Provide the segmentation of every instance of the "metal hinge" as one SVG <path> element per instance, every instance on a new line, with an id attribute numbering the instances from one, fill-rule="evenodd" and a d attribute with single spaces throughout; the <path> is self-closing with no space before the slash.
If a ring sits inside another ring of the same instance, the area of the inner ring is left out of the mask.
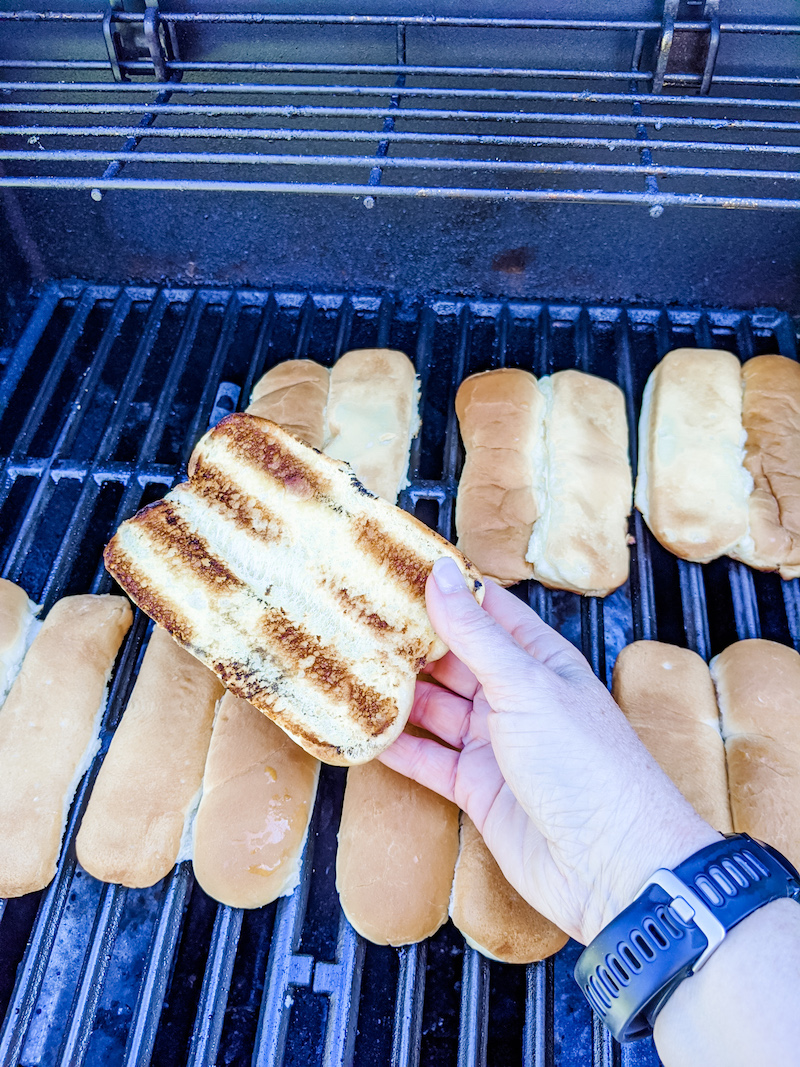
<path id="1" fill-rule="evenodd" d="M 133 61 L 151 60 L 155 75 L 159 81 L 167 81 L 170 76 L 167 64 L 178 58 L 174 26 L 161 21 L 157 0 L 110 0 L 103 21 L 103 31 L 111 68 L 115 81 L 129 81 L 124 65 Z M 143 21 L 120 21 L 117 16 L 122 12 L 132 14 L 143 14 Z"/>
<path id="2" fill-rule="evenodd" d="M 708 21 L 709 27 L 702 69 L 697 61 L 691 64 L 694 69 L 679 72 L 701 77 L 699 93 L 704 95 L 709 93 L 711 85 L 720 42 L 720 21 L 719 8 L 720 0 L 665 0 L 661 31 L 656 56 L 656 61 L 653 80 L 653 93 L 662 93 L 669 62 L 675 41 L 676 22 L 680 13 L 688 21 Z M 680 29 L 680 22 L 676 28 Z"/>

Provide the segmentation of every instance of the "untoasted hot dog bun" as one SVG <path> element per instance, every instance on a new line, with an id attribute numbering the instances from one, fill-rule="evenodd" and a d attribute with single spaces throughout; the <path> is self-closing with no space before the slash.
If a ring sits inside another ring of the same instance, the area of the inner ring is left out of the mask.
<path id="1" fill-rule="evenodd" d="M 651 374 L 644 392 L 639 427 L 639 465 L 635 502 L 657 540 L 680 558 L 703 563 L 729 552 L 747 533 L 752 480 L 744 467 L 744 442 L 741 369 L 738 359 L 729 352 L 698 349 L 678 349 L 668 353 Z"/>
<path id="2" fill-rule="evenodd" d="M 637 641 L 623 649 L 616 660 L 613 676 L 613 695 L 642 741 L 664 771 L 704 819 L 723 834 L 732 830 L 724 749 L 715 694 L 708 667 L 701 657 L 690 650 L 656 641 Z"/>
<path id="3" fill-rule="evenodd" d="M 95 878 L 132 887 L 151 887 L 171 870 L 179 857 L 186 821 L 200 788 L 216 705 L 225 690 L 214 674 L 181 647 L 161 627 L 154 628 L 131 696 L 101 767 L 76 839 L 77 860 Z"/>
<path id="4" fill-rule="evenodd" d="M 419 385 L 413 365 L 404 353 L 389 349 L 365 349 L 350 351 L 341 356 L 331 370 L 327 409 L 328 437 L 325 446 L 326 454 L 349 463 L 359 480 L 373 493 L 392 503 L 396 502 L 400 490 L 407 486 L 410 443 L 419 430 Z"/>
<path id="5" fill-rule="evenodd" d="M 446 921 L 458 845 L 458 808 L 447 800 L 375 760 L 367 765 L 349 768 L 339 832 L 336 865 L 336 885 L 344 913 L 356 931 L 375 944 L 397 946 L 416 942 L 432 935 Z"/>
<path id="6" fill-rule="evenodd" d="M 509 368 L 480 373 L 467 378 L 458 389 L 455 405 L 466 455 L 458 487 L 455 514 L 458 547 L 487 575 L 505 586 L 533 577 L 533 566 L 525 558 L 534 524 L 540 513 L 535 491 L 541 458 L 538 453 L 543 432 L 544 398 L 533 375 L 527 371 Z"/>
<path id="7" fill-rule="evenodd" d="M 213 898 L 232 907 L 257 908 L 293 891 L 299 880 L 299 863 L 314 803 L 320 763 L 297 746 L 283 731 L 248 703 L 228 693 L 223 698 L 215 722 L 206 763 L 202 797 L 194 824 L 193 859 L 194 874 L 202 888 Z"/>
<path id="8" fill-rule="evenodd" d="M 128 601 L 124 597 L 83 595 L 64 598 L 54 605 L 30 648 L 0 714 L 0 897 L 17 896 L 44 888 L 54 876 L 62 837 L 75 790 L 98 748 L 99 727 L 106 700 L 107 685 L 120 644 L 133 618 Z"/>
<path id="9" fill-rule="evenodd" d="M 39 607 L 33 603 L 21 587 L 5 579 L 0 579 L 0 705 L 3 702 L 20 668 L 24 654 L 36 627 L 35 619 Z"/>
<path id="10" fill-rule="evenodd" d="M 717 693 L 725 744 L 733 825 L 736 832 L 745 832 L 776 847 L 796 866 L 800 863 L 800 655 L 789 647 L 768 640 L 754 639 L 737 642 L 713 659 L 710 666 Z"/>
<path id="11" fill-rule="evenodd" d="M 517 893 L 504 877 L 474 824 L 466 814 L 461 814 L 461 844 L 453 884 L 450 911 L 451 918 L 469 945 L 491 959 L 509 963 L 528 963 L 543 959 L 560 950 L 568 939 L 566 934 L 536 911 Z"/>
<path id="12" fill-rule="evenodd" d="M 629 573 L 628 522 L 632 500 L 631 470 L 628 455 L 628 431 L 624 394 L 614 383 L 574 370 L 564 370 L 538 382 L 545 399 L 543 448 L 536 454 L 539 477 L 535 494 L 540 509 L 525 556 L 533 565 L 534 575 L 543 585 L 595 596 L 605 596 L 625 582 Z"/>
<path id="13" fill-rule="evenodd" d="M 742 369 L 744 388 L 742 418 L 746 438 L 744 463 L 755 484 L 749 502 L 749 534 L 731 551 L 731 555 L 754 567 L 767 570 L 779 570 L 782 577 L 787 579 L 800 576 L 800 363 L 779 355 L 762 355 L 746 361 Z"/>
<path id="14" fill-rule="evenodd" d="M 430 625 L 425 604 L 425 582 L 437 557 L 452 556 L 479 601 L 484 587 L 476 569 L 454 547 L 411 516 L 366 492 L 345 465 L 317 452 L 272 423 L 245 413 L 225 417 L 197 446 L 192 478 L 123 524 L 105 550 L 106 566 L 136 602 L 218 675 L 227 687 L 265 712 L 310 753 L 333 764 L 366 763 L 400 734 L 411 711 L 417 670 L 447 650 Z"/>
<path id="15" fill-rule="evenodd" d="M 328 402 L 329 379 L 330 375 L 328 369 L 311 360 L 301 359 L 282 362 L 274 367 L 260 378 L 253 388 L 247 412 L 271 420 L 290 432 L 295 434 L 314 448 L 322 449 L 326 435 L 325 409 Z"/>

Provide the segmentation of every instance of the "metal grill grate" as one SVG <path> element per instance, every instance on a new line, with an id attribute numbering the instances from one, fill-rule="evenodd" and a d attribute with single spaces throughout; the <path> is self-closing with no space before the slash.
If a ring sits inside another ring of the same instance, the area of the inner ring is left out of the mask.
<path id="1" fill-rule="evenodd" d="M 133 13 L 0 11 L 5 42 L 0 68 L 10 80 L 0 82 L 0 186 L 88 190 L 97 201 L 107 189 L 296 192 L 358 196 L 371 208 L 377 196 L 639 204 L 659 215 L 667 205 L 798 209 L 800 110 L 796 56 L 800 23 L 721 22 L 715 0 L 692 6 L 706 16 L 677 22 L 678 0 L 666 0 L 663 20 L 216 13 Z"/>
<path id="2" fill-rule="evenodd" d="M 0 387 L 0 531 L 3 571 L 48 606 L 62 594 L 111 588 L 100 562 L 102 545 L 121 518 L 163 493 L 178 476 L 200 431 L 247 396 L 255 377 L 278 360 L 305 355 L 329 364 L 349 347 L 391 344 L 412 354 L 422 379 L 423 425 L 412 456 L 412 481 L 402 503 L 447 536 L 452 536 L 453 503 L 461 457 L 452 399 L 458 382 L 468 373 L 503 365 L 528 367 L 541 374 L 571 366 L 613 378 L 625 389 L 632 426 L 646 376 L 663 352 L 681 344 L 726 347 L 746 357 L 769 350 L 796 357 L 796 329 L 783 313 L 565 305 L 436 298 L 412 305 L 369 294 L 127 288 L 72 284 L 51 285 L 41 293 L 14 347 L 6 351 Z M 246 913 L 215 905 L 194 883 L 187 863 L 149 892 L 102 886 L 76 867 L 73 840 L 100 756 L 78 790 L 56 879 L 43 894 L 6 902 L 0 923 L 0 1064 L 220 1064 L 469 1067 L 500 1064 L 652 1067 L 658 1062 L 649 1041 L 620 1051 L 593 1021 L 570 976 L 579 947 L 571 943 L 554 959 L 525 969 L 490 963 L 469 949 L 449 924 L 427 943 L 398 951 L 365 944 L 340 917 L 334 886 L 335 837 L 343 786 L 341 769 L 324 768 L 299 891 L 269 908 Z M 678 561 L 655 544 L 636 515 L 630 584 L 602 602 L 544 590 L 532 582 L 520 594 L 584 650 L 599 676 L 608 682 L 616 652 L 633 638 L 654 637 L 690 646 L 707 658 L 736 639 L 759 634 L 800 647 L 799 586 L 725 560 L 703 567 Z M 148 622 L 139 612 L 117 667 L 100 747 L 104 753 L 134 681 Z"/>

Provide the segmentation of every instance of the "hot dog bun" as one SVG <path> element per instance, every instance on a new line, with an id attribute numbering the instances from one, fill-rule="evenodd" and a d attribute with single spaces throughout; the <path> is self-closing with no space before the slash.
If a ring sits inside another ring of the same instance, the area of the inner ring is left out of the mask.
<path id="1" fill-rule="evenodd" d="M 21 587 L 5 579 L 0 579 L 0 705 L 5 699 L 20 668 L 23 657 L 35 630 L 38 629 L 35 619 L 39 607 L 33 603 Z"/>
<path id="2" fill-rule="evenodd" d="M 279 363 L 260 378 L 253 388 L 247 413 L 271 420 L 299 437 L 314 448 L 322 449 L 326 436 L 325 410 L 327 405 L 330 373 L 328 369 L 311 360 L 299 359 Z"/>

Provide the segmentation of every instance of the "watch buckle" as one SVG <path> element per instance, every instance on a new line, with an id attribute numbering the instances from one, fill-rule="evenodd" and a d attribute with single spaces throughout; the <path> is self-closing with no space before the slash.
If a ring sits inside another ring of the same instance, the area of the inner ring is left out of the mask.
<path id="1" fill-rule="evenodd" d="M 650 885 L 656 885 L 670 896 L 670 906 L 684 923 L 691 921 L 696 925 L 706 938 L 707 946 L 692 966 L 692 973 L 697 972 L 706 962 L 723 941 L 727 930 L 695 890 L 691 888 L 671 870 L 660 868 L 643 884 L 637 896 L 644 892 Z"/>

